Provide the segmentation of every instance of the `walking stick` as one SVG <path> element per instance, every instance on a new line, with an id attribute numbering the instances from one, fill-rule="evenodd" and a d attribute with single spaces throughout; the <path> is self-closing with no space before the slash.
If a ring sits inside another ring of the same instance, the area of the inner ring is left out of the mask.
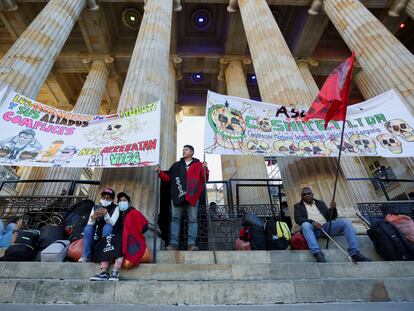
<path id="1" fill-rule="evenodd" d="M 336 241 L 322 228 L 321 227 L 321 231 L 328 237 L 328 240 L 331 240 L 340 251 L 346 255 L 350 262 L 357 264 L 358 263 L 354 260 L 352 258 Z"/>

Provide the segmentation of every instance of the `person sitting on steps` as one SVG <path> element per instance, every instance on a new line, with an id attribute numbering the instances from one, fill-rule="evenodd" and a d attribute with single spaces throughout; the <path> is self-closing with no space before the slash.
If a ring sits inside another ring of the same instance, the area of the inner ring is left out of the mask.
<path id="1" fill-rule="evenodd" d="M 124 259 L 131 263 L 132 267 L 139 265 L 146 249 L 146 243 L 144 235 L 148 228 L 148 221 L 143 214 L 132 206 L 130 197 L 125 192 L 121 192 L 117 194 L 118 206 L 120 213 L 119 217 L 113 229 L 112 233 L 122 238 L 117 240 L 121 243 L 115 246 L 114 257 L 110 259 L 115 261 L 110 275 L 108 272 L 110 261 L 100 261 L 100 273 L 90 278 L 91 281 L 118 281 L 120 272 Z"/>
<path id="2" fill-rule="evenodd" d="M 105 237 L 111 234 L 114 226 L 118 219 L 119 215 L 119 210 L 116 204 L 112 203 L 115 197 L 115 190 L 107 188 L 102 191 L 101 196 L 100 204 L 96 205 L 92 208 L 88 222 L 83 232 L 83 236 L 84 242 L 82 255 L 78 262 L 90 262 L 92 258 L 92 250 L 94 245 L 100 238 Z"/>
<path id="3" fill-rule="evenodd" d="M 360 253 L 355 231 L 350 220 L 348 219 L 336 219 L 338 215 L 336 207 L 336 203 L 332 201 L 329 208 L 327 206 L 323 201 L 314 199 L 312 190 L 308 187 L 302 188 L 301 199 L 302 200 L 294 205 L 294 214 L 295 222 L 301 226 L 301 230 L 307 242 L 311 254 L 316 258 L 317 262 L 326 262 L 324 255 L 317 241 L 317 238 L 323 235 L 321 228 L 327 232 L 328 232 L 329 223 L 331 223 L 331 230 L 330 235 L 333 236 L 343 233 L 347 239 L 348 245 L 348 251 L 353 260 L 359 262 L 371 260 Z"/>

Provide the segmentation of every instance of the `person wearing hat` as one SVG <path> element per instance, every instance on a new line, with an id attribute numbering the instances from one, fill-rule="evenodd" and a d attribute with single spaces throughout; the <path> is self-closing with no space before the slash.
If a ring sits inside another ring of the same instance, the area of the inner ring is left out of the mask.
<path id="1" fill-rule="evenodd" d="M 131 206 L 131 199 L 126 193 L 122 192 L 117 195 L 118 203 L 119 217 L 113 228 L 113 235 L 120 237 L 114 239 L 117 240 L 111 260 L 115 260 L 111 275 L 108 272 L 110 261 L 106 260 L 100 262 L 100 273 L 90 278 L 91 281 L 107 281 L 105 280 L 115 281 L 119 281 L 119 272 L 124 261 L 128 262 L 130 266 L 135 266 L 139 265 L 146 249 L 146 243 L 144 235 L 148 228 L 148 221 L 143 214 Z"/>
<path id="2" fill-rule="evenodd" d="M 102 191 L 101 196 L 100 204 L 94 206 L 90 214 L 88 222 L 83 232 L 83 236 L 84 242 L 82 255 L 78 262 L 90 262 L 92 257 L 92 248 L 96 241 L 111 234 L 114 226 L 119 218 L 119 210 L 116 204 L 112 203 L 115 197 L 115 190 L 107 188 Z"/>

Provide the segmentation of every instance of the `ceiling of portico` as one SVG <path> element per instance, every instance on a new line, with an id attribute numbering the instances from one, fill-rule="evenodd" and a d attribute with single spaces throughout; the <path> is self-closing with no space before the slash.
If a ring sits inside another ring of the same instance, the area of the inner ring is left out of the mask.
<path id="1" fill-rule="evenodd" d="M 48 79 L 42 88 L 37 99 L 42 102 L 68 110 L 75 105 L 89 68 L 81 61 L 89 54 L 111 55 L 114 59 L 113 67 L 102 105 L 101 113 L 107 113 L 116 111 L 122 88 L 137 35 L 139 29 L 130 29 L 123 24 L 122 19 L 123 12 L 127 9 L 135 9 L 143 15 L 143 0 L 98 0 L 99 10 L 92 12 L 86 9 L 74 27 Z M 249 50 L 239 13 L 229 14 L 226 9 L 229 0 L 181 0 L 182 11 L 175 14 L 174 21 L 171 52 L 182 58 L 181 70 L 183 79 L 177 82 L 177 103 L 186 107 L 186 111 L 194 111 L 197 115 L 203 111 L 199 108 L 191 110 L 187 107 L 203 106 L 208 89 L 222 93 L 226 92 L 224 81 L 217 81 L 220 70 L 220 58 L 226 55 L 249 56 Z M 312 68 L 315 80 L 320 87 L 327 75 L 334 67 L 351 53 L 336 30 L 325 15 L 311 16 L 307 13 L 309 0 L 268 0 L 269 5 L 290 49 L 295 57 L 313 57 L 319 62 L 319 66 Z M 1 12 L 0 17 L 0 52 L 3 56 L 16 39 L 44 7 L 47 1 L 36 0 L 17 1 L 18 10 L 14 12 Z M 368 0 L 363 2 L 410 50 L 414 52 L 414 22 L 405 16 L 392 19 L 387 14 L 392 1 L 381 0 L 375 1 Z M 195 11 L 200 9 L 208 12 L 211 17 L 210 26 L 204 29 L 197 29 L 192 21 Z M 257 85 L 248 82 L 250 96 L 255 99 L 261 99 Z M 204 72 L 204 80 L 197 83 L 191 80 L 191 73 Z M 363 98 L 355 86 L 351 94 L 352 102 L 359 102 Z M 245 67 L 246 73 L 254 73 L 253 64 Z M 401 22 L 405 22 L 405 29 L 398 28 Z"/>

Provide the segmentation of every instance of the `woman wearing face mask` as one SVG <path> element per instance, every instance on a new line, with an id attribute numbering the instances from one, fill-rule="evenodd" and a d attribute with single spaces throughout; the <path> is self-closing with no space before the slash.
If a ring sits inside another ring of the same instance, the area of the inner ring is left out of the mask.
<path id="1" fill-rule="evenodd" d="M 148 221 L 143 214 L 131 206 L 131 201 L 129 196 L 126 193 L 122 192 L 117 195 L 118 201 L 118 208 L 120 212 L 118 220 L 113 229 L 113 234 L 122 236 L 122 241 L 121 252 L 122 256 L 115 258 L 113 269 L 110 275 L 108 274 L 109 261 L 101 261 L 100 266 L 101 272 L 98 274 L 90 278 L 91 281 L 103 281 L 107 280 L 114 281 L 119 281 L 119 272 L 122 266 L 124 259 L 134 266 L 138 266 L 146 250 L 146 243 L 144 235 L 148 228 Z"/>
<path id="2" fill-rule="evenodd" d="M 102 191 L 101 196 L 100 204 L 95 206 L 91 211 L 89 219 L 86 227 L 83 232 L 83 236 L 84 240 L 82 255 L 78 262 L 90 262 L 92 257 L 92 249 L 95 242 L 101 238 L 110 235 L 119 217 L 119 210 L 116 204 L 112 203 L 115 197 L 115 190 L 108 188 Z"/>

